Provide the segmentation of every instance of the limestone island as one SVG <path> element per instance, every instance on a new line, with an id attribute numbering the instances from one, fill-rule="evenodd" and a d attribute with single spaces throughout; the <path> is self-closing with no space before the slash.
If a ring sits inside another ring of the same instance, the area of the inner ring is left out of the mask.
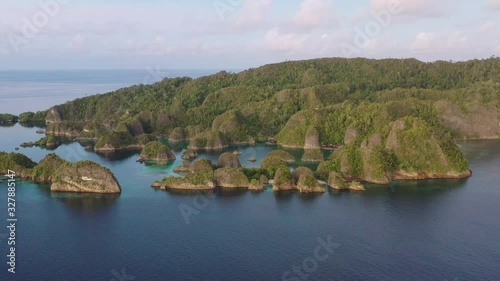
<path id="1" fill-rule="evenodd" d="M 154 161 L 161 164 L 165 164 L 170 161 L 176 160 L 176 156 L 169 147 L 169 146 L 159 141 L 154 141 L 146 144 L 143 149 L 137 161 L 140 162 L 150 161 Z"/>
<path id="2" fill-rule="evenodd" d="M 96 163 L 89 161 L 82 161 L 73 163 L 64 160 L 55 154 L 49 154 L 37 164 L 27 157 L 22 154 L 0 152 L 0 173 L 6 173 L 8 169 L 14 170 L 19 177 L 39 183 L 46 183 L 50 184 L 50 190 L 54 192 L 89 193 L 94 193 L 109 194 L 121 192 L 121 187 L 112 172 Z"/>

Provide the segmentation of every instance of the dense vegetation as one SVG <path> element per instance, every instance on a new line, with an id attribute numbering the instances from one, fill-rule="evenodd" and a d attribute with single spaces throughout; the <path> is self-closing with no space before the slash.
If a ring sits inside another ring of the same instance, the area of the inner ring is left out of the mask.
<path id="1" fill-rule="evenodd" d="M 71 129 L 79 130 L 84 136 L 101 137 L 113 131 L 135 136 L 152 133 L 164 135 L 172 134 L 189 139 L 196 139 L 196 146 L 210 145 L 209 141 L 230 142 L 249 142 L 253 140 L 264 141 L 269 137 L 277 135 L 280 142 L 301 146 L 307 131 L 313 123 L 319 131 L 321 144 L 342 144 L 347 127 L 370 130 L 376 129 L 377 123 L 386 123 L 407 116 L 418 116 L 436 128 L 444 126 L 440 117 L 448 108 L 456 108 L 465 114 L 476 104 L 498 107 L 500 74 L 500 58 L 454 63 L 441 61 L 433 63 L 426 63 L 411 59 L 401 60 L 380 60 L 331 58 L 291 62 L 269 65 L 235 74 L 223 72 L 197 79 L 184 78 L 169 78 L 152 85 L 139 85 L 118 90 L 111 93 L 83 98 L 58 106 L 48 113 L 48 121 L 71 123 Z M 281 131 L 288 122 L 292 126 L 299 125 L 298 129 Z M 447 128 L 454 137 L 459 137 L 461 132 Z M 436 105 L 438 101 L 444 102 L 444 108 Z M 223 136 L 215 135 L 207 132 L 221 132 Z"/>
<path id="2" fill-rule="evenodd" d="M 386 182 L 396 171 L 419 174 L 423 170 L 437 174 L 453 171 L 458 173 L 468 169 L 468 164 L 454 143 L 454 139 L 496 138 L 500 136 L 499 120 L 500 100 L 500 58 L 453 63 L 442 61 L 427 63 L 412 59 L 387 59 L 383 60 L 326 58 L 273 64 L 237 73 L 222 72 L 209 76 L 193 79 L 185 77 L 169 78 L 152 85 L 137 85 L 106 94 L 86 97 L 47 110 L 48 133 L 98 138 L 96 149 L 107 147 L 119 148 L 134 145 L 142 145 L 156 136 L 167 136 L 176 141 L 189 140 L 191 149 L 221 149 L 232 143 L 252 143 L 274 137 L 279 144 L 292 147 L 305 147 L 311 150 L 305 160 L 319 161 L 323 158 L 318 149 L 322 145 L 345 145 L 330 158 L 321 164 L 317 175 L 325 181 L 331 171 L 337 171 L 345 177 L 372 179 L 377 182 Z M 245 171 L 251 180 L 262 175 L 272 176 L 289 161 L 274 155 L 265 159 L 262 167 L 264 171 Z M 27 113 L 21 117 L 28 119 L 41 119 L 42 113 Z M 402 122 L 407 126 L 400 131 L 395 130 L 394 126 Z M 436 152 L 439 157 L 430 157 Z"/>
<path id="3" fill-rule="evenodd" d="M 0 124 L 10 124 L 14 123 L 18 121 L 18 117 L 12 114 L 4 113 L 0 113 Z"/>
<path id="4" fill-rule="evenodd" d="M 45 119 L 47 115 L 47 111 L 39 111 L 35 113 L 33 112 L 26 112 L 19 115 L 19 122 L 24 123 L 45 123 L 46 119 Z"/>

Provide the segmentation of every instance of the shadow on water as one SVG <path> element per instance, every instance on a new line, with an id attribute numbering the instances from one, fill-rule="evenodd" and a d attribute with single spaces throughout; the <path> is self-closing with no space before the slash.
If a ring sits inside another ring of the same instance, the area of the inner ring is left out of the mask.
<path id="1" fill-rule="evenodd" d="M 405 197 L 424 196 L 433 196 L 455 191 L 466 185 L 468 178 L 463 179 L 440 179 L 418 180 L 395 181 L 387 185 L 374 185 L 366 184 L 367 191 L 363 193 L 370 196 L 379 196 L 396 195 Z"/>
<path id="2" fill-rule="evenodd" d="M 396 181 L 386 185 L 365 184 L 366 191 L 361 192 L 345 190 L 334 190 L 328 187 L 328 195 L 333 197 L 340 198 L 357 194 L 364 197 L 382 197 L 393 196 L 404 197 L 435 196 L 458 190 L 466 185 L 468 178 L 463 179 L 440 179 L 418 180 L 414 180 Z"/>
<path id="3" fill-rule="evenodd" d="M 217 188 L 217 195 L 221 197 L 237 197 L 244 196 L 248 191 L 248 189 L 244 188 Z"/>
<path id="4" fill-rule="evenodd" d="M 56 199 L 62 202 L 71 210 L 75 212 L 82 213 L 101 213 L 111 208 L 116 202 L 120 196 L 120 194 L 103 194 L 81 193 L 70 193 L 50 192 L 51 197 Z"/>
<path id="5" fill-rule="evenodd" d="M 175 197 L 191 197 L 203 195 L 204 196 L 210 197 L 217 196 L 217 190 L 179 190 L 175 189 L 161 190 L 155 189 L 159 192 L 165 192 Z"/>
<path id="6" fill-rule="evenodd" d="M 31 122 L 27 123 L 19 123 L 20 125 L 21 126 L 25 128 L 33 128 L 46 129 L 47 127 L 47 125 L 43 122 Z"/>
<path id="7" fill-rule="evenodd" d="M 96 155 L 107 160 L 114 161 L 121 161 L 126 160 L 137 155 L 138 151 L 139 150 L 131 150 L 129 151 L 110 152 L 104 153 L 100 152 L 96 152 Z"/>
<path id="8" fill-rule="evenodd" d="M 209 197 L 215 197 L 213 196 L 222 197 L 240 197 L 245 195 L 249 191 L 244 188 L 221 188 L 217 188 L 212 190 L 179 190 L 171 189 L 163 191 L 164 190 L 157 190 L 160 192 L 167 192 L 171 195 L 181 197 L 192 197 L 201 195 Z"/>

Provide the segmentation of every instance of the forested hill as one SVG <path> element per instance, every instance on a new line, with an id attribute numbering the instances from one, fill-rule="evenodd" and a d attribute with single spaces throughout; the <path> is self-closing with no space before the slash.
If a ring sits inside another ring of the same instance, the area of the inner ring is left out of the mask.
<path id="1" fill-rule="evenodd" d="M 451 178 L 470 176 L 469 164 L 453 141 L 457 139 L 492 139 L 500 137 L 500 58 L 451 63 L 442 61 L 426 63 L 411 59 L 392 59 L 382 60 L 326 58 L 320 59 L 279 63 L 237 73 L 222 72 L 201 78 L 169 78 L 152 85 L 138 85 L 108 93 L 79 99 L 53 107 L 45 112 L 21 114 L 20 120 L 38 121 L 44 115 L 48 126 L 46 132 L 52 140 L 58 136 L 92 138 L 96 140 L 94 149 L 99 152 L 141 148 L 160 136 L 167 136 L 171 142 L 188 140 L 191 150 L 226 148 L 229 144 L 253 143 L 273 137 L 283 147 L 305 148 L 302 160 L 306 162 L 321 162 L 316 175 L 323 179 L 337 178 L 335 173 L 346 179 L 359 179 L 376 183 L 386 183 L 396 179 Z M 329 159 L 324 159 L 320 148 L 329 148 L 341 145 Z M 280 159 L 268 159 L 265 164 L 273 163 L 282 166 Z"/>
<path id="2" fill-rule="evenodd" d="M 53 107 L 46 118 L 49 123 L 59 123 L 54 132 L 93 137 L 101 137 L 112 131 L 128 133 L 132 136 L 155 133 L 168 135 L 172 134 L 175 139 L 193 139 L 198 136 L 221 137 L 230 142 L 253 140 L 264 140 L 279 133 L 292 116 L 301 111 L 313 110 L 320 120 L 345 109 L 355 111 L 359 104 L 376 104 L 383 107 L 389 121 L 409 115 L 427 119 L 431 123 L 443 123 L 439 117 L 444 111 L 450 114 L 449 126 L 455 137 L 486 137 L 461 123 L 451 124 L 460 115 L 475 113 L 476 106 L 488 106 L 488 112 L 498 109 L 500 74 L 500 58 L 453 63 L 441 61 L 433 63 L 425 63 L 412 59 L 398 60 L 394 59 L 380 60 L 327 58 L 304 61 L 287 62 L 269 65 L 235 74 L 223 72 L 197 79 L 185 78 L 169 78 L 152 85 L 137 85 L 106 94 L 87 97 Z M 322 132 L 322 143 L 339 143 L 345 126 L 337 128 L 337 137 Z M 381 109 L 376 109 L 375 116 L 382 113 Z M 225 136 L 214 136 L 219 130 Z M 357 119 L 352 111 L 350 118 Z"/>

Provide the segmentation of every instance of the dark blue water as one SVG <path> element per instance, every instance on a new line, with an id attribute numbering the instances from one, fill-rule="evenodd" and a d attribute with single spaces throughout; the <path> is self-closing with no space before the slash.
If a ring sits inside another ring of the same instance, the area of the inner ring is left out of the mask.
<path id="1" fill-rule="evenodd" d="M 68 70 L 38 71 L 0 71 L 0 113 L 6 113 L 18 114 L 28 111 L 33 111 L 44 110 L 54 105 L 63 103 L 73 99 L 99 93 L 104 93 L 125 87 L 142 83 L 149 84 L 159 81 L 166 77 L 179 77 L 187 76 L 195 78 L 215 73 L 219 70 L 166 70 L 155 67 L 149 67 L 141 70 Z"/>

